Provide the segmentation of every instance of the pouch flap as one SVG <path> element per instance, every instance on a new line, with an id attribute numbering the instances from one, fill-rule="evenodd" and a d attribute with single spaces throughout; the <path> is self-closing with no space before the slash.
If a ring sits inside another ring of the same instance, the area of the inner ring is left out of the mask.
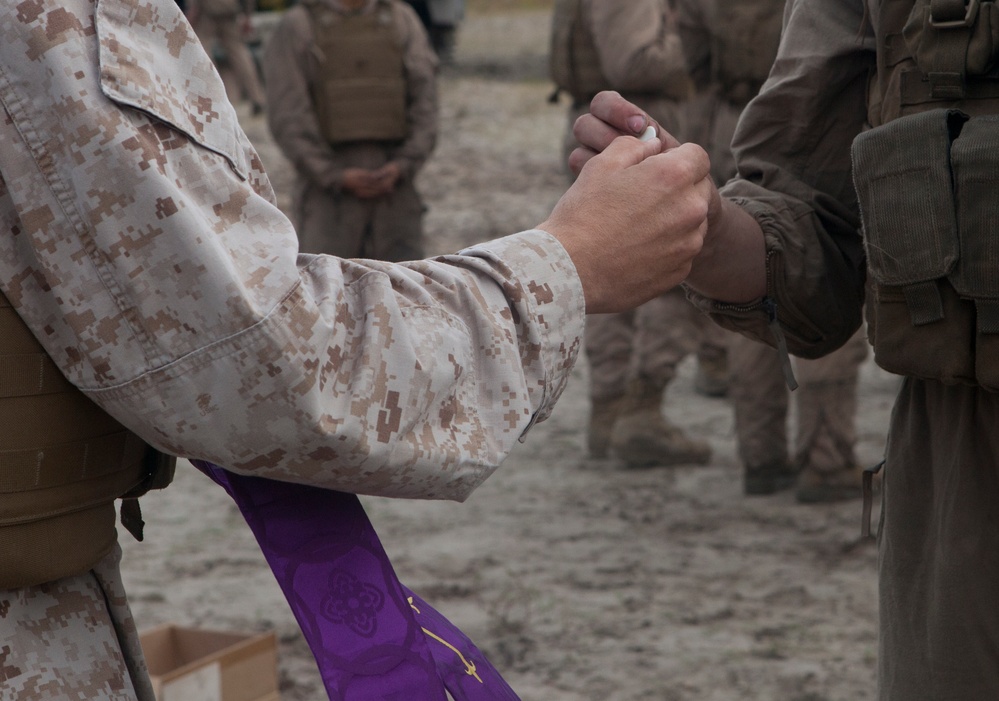
<path id="1" fill-rule="evenodd" d="M 902 286 L 925 282 L 943 277 L 953 270 L 959 257 L 959 245 L 955 218 L 949 162 L 950 142 L 967 117 L 954 110 L 939 109 L 902 118 L 863 133 L 855 139 L 852 149 L 855 183 L 863 221 L 865 245 L 870 271 L 876 281 L 884 285 Z"/>
<path id="2" fill-rule="evenodd" d="M 241 142 L 237 116 L 226 94 L 223 82 L 184 15 L 173 2 L 129 2 L 125 0 L 100 0 L 96 11 L 96 28 L 99 39 L 101 86 L 107 98 L 147 113 L 181 132 L 198 144 L 223 156 L 241 178 L 246 179 L 249 168 L 247 150 Z"/>

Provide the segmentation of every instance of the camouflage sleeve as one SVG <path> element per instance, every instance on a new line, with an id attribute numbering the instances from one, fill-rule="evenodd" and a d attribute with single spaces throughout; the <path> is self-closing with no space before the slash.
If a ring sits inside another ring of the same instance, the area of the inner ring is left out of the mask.
<path id="1" fill-rule="evenodd" d="M 561 391 L 578 352 L 583 320 L 583 293 L 568 256 L 553 238 L 539 230 L 517 234 L 448 257 L 399 265 L 297 254 L 295 231 L 277 208 L 258 158 L 239 127 L 217 75 L 175 4 L 146 0 L 101 0 L 96 9 L 86 0 L 39 0 L 0 12 L 0 227 L 0 286 L 67 377 L 124 424 L 167 452 L 214 461 L 237 471 L 367 494 L 460 500 L 489 475 L 532 423 L 545 417 Z"/>
<path id="2" fill-rule="evenodd" d="M 438 61 L 422 23 L 414 10 L 408 4 L 396 3 L 396 16 L 401 25 L 404 45 L 404 58 L 407 87 L 407 109 L 408 131 L 407 137 L 393 156 L 395 160 L 402 161 L 407 175 L 411 176 L 419 170 L 430 156 L 435 146 L 438 130 L 438 105 L 436 72 Z"/>
<path id="3" fill-rule="evenodd" d="M 791 352 L 808 358 L 824 355 L 844 344 L 861 324 L 866 270 L 857 203 L 851 174 L 850 148 L 854 138 L 866 125 L 867 78 L 874 69 L 873 34 L 858 34 L 858 27 L 865 26 L 863 3 L 847 0 L 791 0 L 784 37 L 770 78 L 742 115 L 732 143 L 740 174 L 721 191 L 753 215 L 765 234 L 767 256 L 767 300 L 747 305 L 722 304 L 693 294 L 692 299 L 722 325 L 773 345 L 775 341 L 769 314 L 774 313 Z"/>

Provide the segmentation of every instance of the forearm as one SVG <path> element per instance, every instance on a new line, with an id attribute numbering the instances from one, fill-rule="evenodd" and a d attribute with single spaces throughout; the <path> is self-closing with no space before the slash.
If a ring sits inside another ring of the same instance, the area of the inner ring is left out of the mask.
<path id="1" fill-rule="evenodd" d="M 721 198 L 720 210 L 709 223 L 709 227 L 701 253 L 694 260 L 686 285 L 700 294 L 723 303 L 742 304 L 758 300 L 765 295 L 767 287 L 766 272 L 766 250 L 763 232 L 756 220 L 742 208 L 728 199 Z"/>

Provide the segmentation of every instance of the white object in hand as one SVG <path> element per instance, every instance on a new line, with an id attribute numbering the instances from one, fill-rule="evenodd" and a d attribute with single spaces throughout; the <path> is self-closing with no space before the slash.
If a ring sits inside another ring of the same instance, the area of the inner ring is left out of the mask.
<path id="1" fill-rule="evenodd" d="M 645 142 L 657 137 L 657 132 L 655 126 L 649 125 L 643 133 L 639 137 L 639 141 Z"/>

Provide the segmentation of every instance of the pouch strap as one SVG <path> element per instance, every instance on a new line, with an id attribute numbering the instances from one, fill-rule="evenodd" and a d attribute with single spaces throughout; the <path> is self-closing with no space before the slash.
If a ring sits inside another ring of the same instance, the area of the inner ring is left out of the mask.
<path id="1" fill-rule="evenodd" d="M 977 17 L 979 0 L 930 0 L 930 10 L 926 17 L 926 32 L 933 32 L 933 49 L 929 57 L 929 65 L 921 66 L 926 72 L 930 85 L 932 98 L 942 100 L 957 100 L 965 98 L 966 88 L 966 60 L 974 23 Z"/>
<path id="2" fill-rule="evenodd" d="M 986 334 L 999 334 L 999 300 L 980 300 L 976 300 L 977 324 L 977 329 L 979 333 Z"/>
<path id="3" fill-rule="evenodd" d="M 903 291 L 913 326 L 921 326 L 942 320 L 944 316 L 943 303 L 936 281 L 929 281 L 921 283 L 905 286 Z"/>

